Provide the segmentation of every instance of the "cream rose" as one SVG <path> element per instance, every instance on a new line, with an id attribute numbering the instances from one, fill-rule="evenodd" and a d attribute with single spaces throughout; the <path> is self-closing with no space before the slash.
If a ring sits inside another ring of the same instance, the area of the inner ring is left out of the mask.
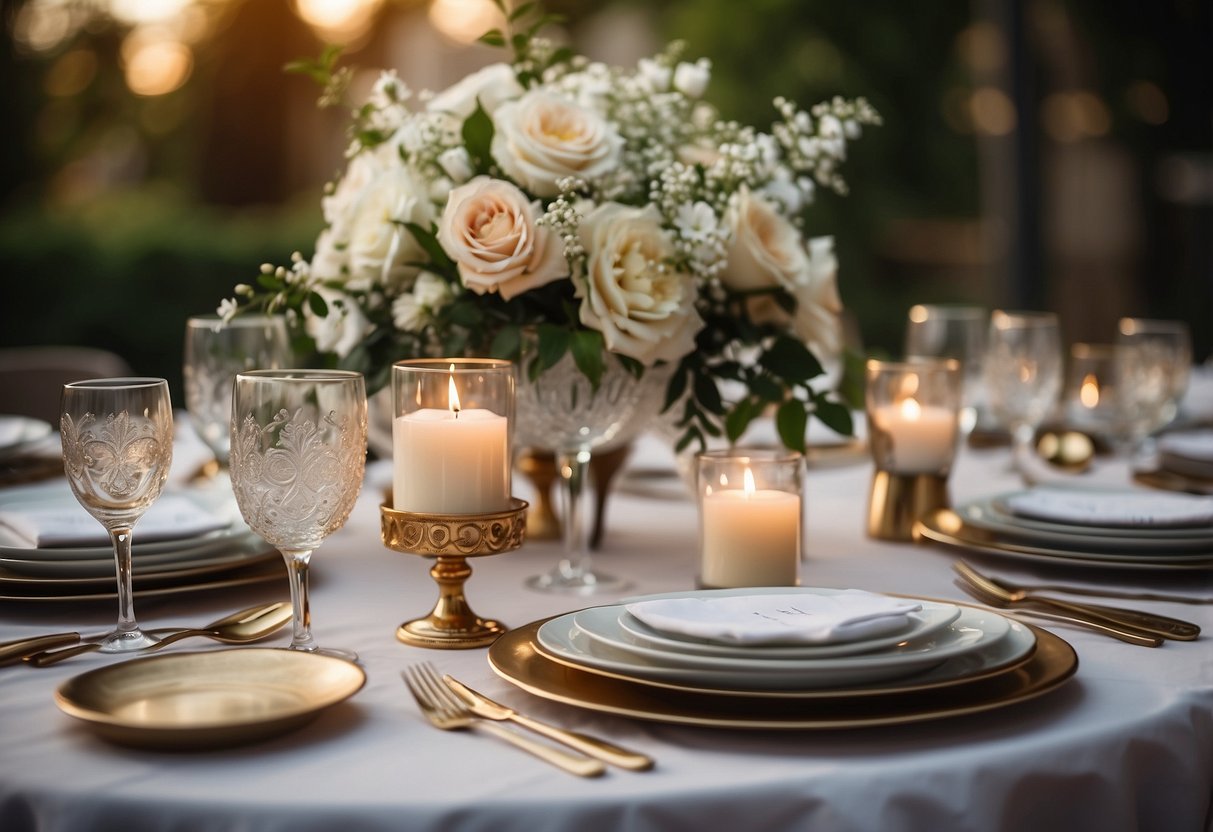
<path id="1" fill-rule="evenodd" d="M 835 387 L 841 376 L 844 339 L 842 316 L 843 308 L 837 285 L 837 260 L 834 253 L 832 236 L 810 239 L 808 246 L 810 264 L 808 279 L 793 292 L 798 305 L 792 323 L 793 333 L 806 344 L 822 364 L 826 372 L 820 383 L 826 390 Z"/>
<path id="2" fill-rule="evenodd" d="M 495 130 L 491 148 L 492 156 L 506 174 L 531 193 L 544 198 L 559 194 L 558 179 L 571 176 L 590 179 L 609 173 L 617 166 L 623 142 L 614 127 L 600 115 L 563 97 L 541 89 L 534 89 L 519 99 L 501 105 L 493 115 Z"/>
<path id="3" fill-rule="evenodd" d="M 478 101 L 486 112 L 491 114 L 504 102 L 522 95 L 525 89 L 518 82 L 513 67 L 503 63 L 495 63 L 465 77 L 450 87 L 434 96 L 426 106 L 430 112 L 445 112 L 463 120 L 474 112 Z"/>
<path id="4" fill-rule="evenodd" d="M 538 202 L 532 204 L 514 184 L 480 175 L 452 191 L 440 220 L 437 237 L 444 250 L 457 264 L 460 276 L 465 286 L 479 294 L 498 292 L 507 300 L 519 294 L 568 275 L 568 267 L 559 236 L 549 228 L 536 224 L 541 212 Z"/>
<path id="5" fill-rule="evenodd" d="M 720 276 L 722 283 L 731 290 L 743 291 L 780 287 L 790 291 L 807 279 L 809 261 L 799 233 L 769 202 L 743 188 L 726 216 L 731 232 L 731 241 L 726 252 L 727 264 Z"/>
<path id="6" fill-rule="evenodd" d="M 659 213 L 653 205 L 639 209 L 608 202 L 593 210 L 580 224 L 579 235 L 587 253 L 584 281 L 578 281 L 577 294 L 581 301 L 579 313 L 581 323 L 601 332 L 609 350 L 637 359 L 647 366 L 661 360 L 675 362 L 694 349 L 696 333 L 705 325 L 694 306 L 696 292 L 692 277 L 671 269 L 667 263 L 675 253 L 673 243 L 661 227 Z"/>

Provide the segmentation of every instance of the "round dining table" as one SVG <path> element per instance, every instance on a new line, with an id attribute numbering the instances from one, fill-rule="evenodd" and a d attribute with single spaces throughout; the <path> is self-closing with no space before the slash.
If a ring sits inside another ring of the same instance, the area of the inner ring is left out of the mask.
<path id="1" fill-rule="evenodd" d="M 447 651 L 408 646 L 395 637 L 401 622 L 427 614 L 438 594 L 427 559 L 390 550 L 381 543 L 379 506 L 391 477 L 390 463 L 372 463 L 353 516 L 314 553 L 311 622 L 321 645 L 356 650 L 367 678 L 360 692 L 295 731 L 256 743 L 207 751 L 145 750 L 112 744 L 55 706 L 55 689 L 75 675 L 122 660 L 95 653 L 42 669 L 18 665 L 0 669 L 0 831 L 125 830 L 281 832 L 404 830 L 459 832 L 786 830 L 1163 830 L 1181 832 L 1213 829 L 1213 653 L 1208 636 L 1147 649 L 1057 622 L 1035 621 L 1070 642 L 1080 659 L 1075 676 L 1045 695 L 985 712 L 903 724 L 825 730 L 732 728 L 674 724 L 595 711 L 534 696 L 493 673 L 484 648 Z M 1090 587 L 1212 597 L 1210 571 L 1063 569 L 1032 561 L 872 539 L 864 532 L 872 464 L 862 453 L 815 459 L 805 475 L 803 584 L 971 602 L 954 583 L 953 564 L 959 557 L 1011 579 L 1047 578 Z M 631 583 L 620 593 L 582 597 L 527 589 L 525 579 L 548 570 L 561 555 L 556 541 L 527 541 L 518 551 L 474 560 L 465 593 L 476 612 L 514 626 L 627 596 L 694 589 L 698 571 L 697 508 L 668 470 L 673 456 L 659 441 L 645 436 L 636 445 L 607 505 L 606 532 L 594 563 Z M 479 731 L 438 731 L 427 722 L 402 683 L 401 671 L 424 660 L 523 713 L 613 741 L 651 756 L 657 764 L 642 773 L 613 768 L 598 778 L 576 778 Z M 196 624 L 259 601 L 287 597 L 286 581 L 136 600 L 141 623 L 150 627 Z M 0 641 L 60 630 L 102 631 L 113 622 L 113 602 L 0 602 Z M 949 482 L 954 503 L 1022 488 L 1006 449 L 962 450 Z M 1213 633 L 1213 605 L 1154 601 L 1136 605 L 1193 622 Z M 1102 460 L 1078 482 L 1127 482 L 1126 470 Z M 528 481 L 514 477 L 517 496 L 530 497 Z M 173 651 L 216 649 L 194 640 Z M 265 645 L 285 646 L 285 629 Z"/>

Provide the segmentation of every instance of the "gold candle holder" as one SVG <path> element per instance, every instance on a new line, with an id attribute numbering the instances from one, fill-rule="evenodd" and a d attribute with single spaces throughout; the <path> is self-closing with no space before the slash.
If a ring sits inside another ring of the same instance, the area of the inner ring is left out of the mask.
<path id="1" fill-rule="evenodd" d="M 487 646 L 508 629 L 499 621 L 481 618 L 472 611 L 464 594 L 464 584 L 473 572 L 466 558 L 501 554 L 519 548 L 525 540 L 527 501 L 511 497 L 509 508 L 503 511 L 479 514 L 429 514 L 397 510 L 381 504 L 381 534 L 384 545 L 396 552 L 436 558 L 429 574 L 439 586 L 439 598 L 429 615 L 402 623 L 396 631 L 398 640 L 414 646 L 443 649 L 465 649 Z"/>
<path id="2" fill-rule="evenodd" d="M 950 507 L 947 482 L 958 438 L 961 389 L 960 363 L 953 359 L 917 359 L 905 362 L 868 361 L 866 368 L 866 408 L 869 430 L 869 443 L 876 469 L 870 488 L 867 533 L 877 539 L 912 542 L 914 523 L 933 510 Z"/>

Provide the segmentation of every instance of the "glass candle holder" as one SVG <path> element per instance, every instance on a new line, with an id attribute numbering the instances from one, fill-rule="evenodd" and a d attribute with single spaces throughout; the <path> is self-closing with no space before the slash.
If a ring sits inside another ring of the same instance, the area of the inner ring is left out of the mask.
<path id="1" fill-rule="evenodd" d="M 870 494 L 868 532 L 873 538 L 911 540 L 914 522 L 932 510 L 949 506 L 946 481 L 953 462 L 960 429 L 962 386 L 961 364 L 955 359 L 924 359 L 902 362 L 868 361 L 866 368 L 866 406 L 871 450 L 876 469 Z"/>
<path id="2" fill-rule="evenodd" d="M 700 453 L 697 458 L 697 494 L 700 517 L 700 586 L 707 588 L 797 585 L 802 542 L 802 455 L 792 451 L 734 449 Z"/>
<path id="3" fill-rule="evenodd" d="M 515 367 L 509 360 L 445 358 L 400 361 L 392 367 L 393 418 L 393 506 L 396 510 L 426 514 L 485 514 L 503 511 L 511 506 L 511 430 L 515 399 Z"/>

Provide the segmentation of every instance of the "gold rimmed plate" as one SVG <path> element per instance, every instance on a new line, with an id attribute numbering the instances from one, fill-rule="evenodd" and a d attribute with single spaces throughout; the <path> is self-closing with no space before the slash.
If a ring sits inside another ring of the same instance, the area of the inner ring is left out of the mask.
<path id="1" fill-rule="evenodd" d="M 803 698 L 748 694 L 726 696 L 717 691 L 661 687 L 592 672 L 550 659 L 537 648 L 535 635 L 543 620 L 506 633 L 489 649 L 489 664 L 500 677 L 539 697 L 591 710 L 659 722 L 700 726 L 757 729 L 836 729 L 912 723 L 991 710 L 1035 698 L 1059 687 L 1076 672 L 1079 659 L 1069 643 L 1046 631 L 1027 625 L 1038 645 L 1029 659 L 1020 665 L 942 689 L 926 688 L 859 697 L 840 691 Z"/>
<path id="2" fill-rule="evenodd" d="M 1213 566 L 1213 555 L 1184 553 L 1171 555 L 1158 552 L 1141 553 L 1137 555 L 1052 548 L 1009 541 L 987 530 L 974 527 L 953 511 L 945 509 L 931 513 L 917 522 L 914 529 L 915 538 L 954 548 L 1015 559 L 1060 565 L 1142 570 L 1207 570 Z"/>
<path id="3" fill-rule="evenodd" d="M 286 580 L 286 571 L 283 559 L 275 550 L 267 550 L 262 557 L 253 560 L 246 565 L 216 573 L 190 577 L 154 575 L 141 579 L 137 574 L 134 579 L 134 593 L 137 598 L 158 597 L 218 589 L 226 589 L 273 580 L 277 581 Z M 112 576 L 104 585 L 100 583 L 73 584 L 54 580 L 24 580 L 11 582 L 0 577 L 0 602 L 76 602 L 109 601 L 117 598 L 116 583 Z"/>
<path id="4" fill-rule="evenodd" d="M 328 708 L 353 696 L 365 683 L 365 672 L 357 665 L 338 658 L 299 651 L 259 648 L 242 648 L 156 656 L 129 661 L 84 673 L 67 681 L 55 692 L 56 703 L 63 712 L 85 722 L 105 739 L 124 745 L 165 750 L 187 750 L 224 747 L 260 741 L 303 726 Z"/>

